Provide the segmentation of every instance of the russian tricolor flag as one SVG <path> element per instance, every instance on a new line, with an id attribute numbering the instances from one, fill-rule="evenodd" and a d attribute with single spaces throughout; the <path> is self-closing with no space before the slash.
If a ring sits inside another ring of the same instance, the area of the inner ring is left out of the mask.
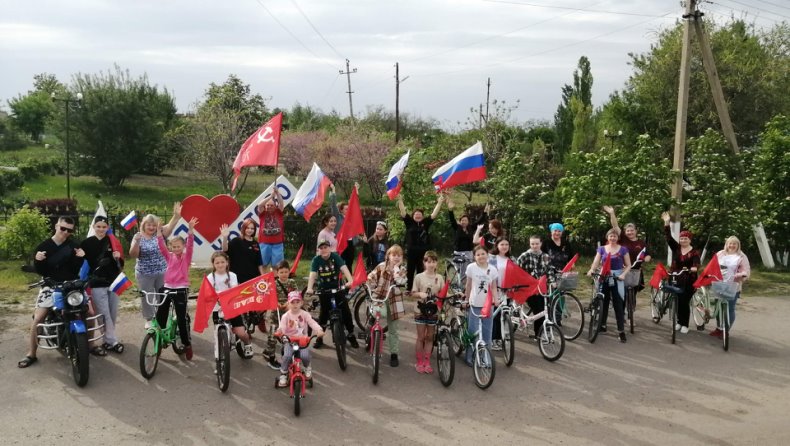
<path id="1" fill-rule="evenodd" d="M 385 184 L 387 189 L 387 195 L 390 200 L 394 200 L 399 194 L 402 184 L 402 177 L 409 159 L 410 149 L 406 154 L 397 161 L 391 168 Z"/>
<path id="2" fill-rule="evenodd" d="M 121 272 L 112 283 L 110 287 L 115 294 L 119 296 L 128 289 L 133 286 L 132 282 L 128 279 L 125 273 Z"/>
<path id="3" fill-rule="evenodd" d="M 296 212 L 304 217 L 306 221 L 309 221 L 312 215 L 322 206 L 326 191 L 332 183 L 328 177 L 324 174 L 316 163 L 314 163 L 306 179 L 294 196 L 292 206 Z"/>
<path id="4" fill-rule="evenodd" d="M 438 169 L 434 174 L 432 179 L 438 192 L 439 191 L 456 186 L 483 180 L 487 178 L 482 144 L 479 140 L 475 145 L 466 150 Z"/>
<path id="5" fill-rule="evenodd" d="M 137 223 L 136 211 L 131 211 L 121 222 L 121 224 L 125 230 L 130 231 Z"/>

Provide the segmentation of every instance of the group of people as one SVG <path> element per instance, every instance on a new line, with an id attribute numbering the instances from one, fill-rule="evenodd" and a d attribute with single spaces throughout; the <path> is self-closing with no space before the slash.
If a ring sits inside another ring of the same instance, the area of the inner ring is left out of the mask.
<path id="1" fill-rule="evenodd" d="M 530 236 L 528 250 L 515 257 L 501 221 L 489 217 L 490 205 L 474 220 L 467 214 L 456 216 L 451 195 L 440 193 L 430 216 L 418 207 L 409 214 L 400 196 L 396 202 L 405 227 L 404 247 L 390 241 L 387 221 L 378 221 L 372 236 L 349 239 L 343 252 L 337 252 L 337 236 L 344 222 L 349 205 L 337 202 L 334 187 L 330 193 L 330 211 L 322 219 L 305 293 L 319 295 L 320 314 L 317 322 L 303 309 L 304 299 L 291 276 L 291 266 L 284 258 L 284 201 L 276 190 L 256 207 L 260 224 L 249 218 L 241 223 L 239 236 L 229 240 L 230 227 L 221 227 L 221 250 L 212 254 L 209 281 L 219 293 L 271 270 L 275 272 L 279 308 L 262 317 L 261 329 L 268 333 L 263 355 L 270 368 L 281 371 L 280 382 L 284 383 L 293 352 L 286 346 L 279 362 L 276 357 L 276 335 L 303 336 L 310 330 L 319 337 L 314 348 L 321 348 L 329 316 L 333 291 L 343 293 L 340 277 L 352 283 L 352 264 L 359 246 L 363 249 L 370 290 L 379 298 L 389 297 L 385 312 L 388 328 L 386 341 L 392 367 L 399 366 L 399 320 L 405 317 L 404 295 L 410 294 L 417 301 L 413 318 L 417 332 L 414 367 L 418 373 L 433 373 L 430 357 L 437 316 L 434 298 L 446 283 L 437 270 L 439 258 L 432 245 L 430 230 L 445 203 L 453 235 L 453 251 L 465 288 L 465 304 L 469 307 L 468 322 L 471 333 L 481 326 L 484 340 L 495 350 L 501 348 L 500 324 L 493 318 L 480 316 L 490 288 L 501 284 L 507 261 L 512 261 L 536 278 L 561 270 L 575 254 L 561 223 L 551 223 L 547 240 L 537 235 Z M 186 239 L 171 234 L 182 213 L 180 203 L 175 203 L 171 220 L 165 225 L 155 215 L 146 215 L 132 241 L 128 256 L 136 258 L 135 275 L 139 289 L 149 292 L 171 291 L 157 310 L 141 298 L 141 310 L 147 330 L 154 319 L 164 328 L 171 303 L 174 307 L 187 361 L 193 357 L 187 321 L 187 299 L 196 219 L 191 219 Z M 89 263 L 93 310 L 105 316 L 105 343 L 91 347 L 96 356 L 124 350 L 115 333 L 119 298 L 108 286 L 123 268 L 123 255 L 107 239 L 108 219 L 99 216 L 92 221 L 95 234 L 78 245 L 69 239 L 74 231 L 74 221 L 65 217 L 58 220 L 54 235 L 36 248 L 35 267 L 38 274 L 60 282 L 77 278 L 83 261 Z M 628 272 L 651 260 L 634 224 L 620 228 L 614 209 L 605 205 L 612 227 L 606 234 L 607 243 L 598 248 L 588 274 L 609 261 L 612 275 L 601 279 L 604 296 L 604 332 L 610 303 L 614 310 L 620 342 L 626 342 L 624 323 L 625 292 L 622 280 Z M 672 252 L 671 272 L 687 270 L 678 283 L 684 291 L 679 300 L 677 331 L 688 333 L 690 300 L 701 257 L 691 243 L 693 234 L 684 230 L 676 242 L 669 229 L 669 215 L 664 213 L 666 240 Z M 749 263 L 736 237 L 730 237 L 717 255 L 725 280 L 742 284 L 750 275 Z M 22 369 L 36 363 L 37 327 L 52 307 L 51 292 L 42 289 L 36 304 L 27 354 L 17 365 Z M 251 339 L 240 316 L 230 320 L 240 350 L 249 357 L 253 355 Z M 359 348 L 347 299 L 336 299 L 348 335 L 346 339 L 352 348 Z M 535 314 L 543 311 L 544 299 L 538 293 L 525 301 Z M 307 376 L 311 375 L 309 352 L 302 354 Z M 506 297 L 494 291 L 494 306 Z M 735 321 L 735 304 L 730 306 L 730 322 Z M 543 320 L 534 321 L 536 335 Z M 471 365 L 471 350 L 465 361 Z M 718 328 L 710 334 L 720 336 Z"/>

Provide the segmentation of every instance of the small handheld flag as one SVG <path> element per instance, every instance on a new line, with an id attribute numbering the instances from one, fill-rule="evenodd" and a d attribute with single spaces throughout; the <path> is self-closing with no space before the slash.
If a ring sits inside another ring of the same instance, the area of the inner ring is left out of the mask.
<path id="1" fill-rule="evenodd" d="M 131 211 L 121 222 L 121 224 L 124 229 L 128 231 L 130 230 L 137 224 L 137 220 L 136 211 Z"/>
<path id="2" fill-rule="evenodd" d="M 394 199 L 399 195 L 403 182 L 402 177 L 409 159 L 410 149 L 406 154 L 397 161 L 391 168 L 385 184 L 387 189 L 387 195 L 390 200 Z"/>
<path id="3" fill-rule="evenodd" d="M 117 295 L 120 296 L 127 290 L 133 286 L 132 282 L 128 279 L 125 273 L 121 272 L 112 283 L 110 287 L 113 292 Z"/>

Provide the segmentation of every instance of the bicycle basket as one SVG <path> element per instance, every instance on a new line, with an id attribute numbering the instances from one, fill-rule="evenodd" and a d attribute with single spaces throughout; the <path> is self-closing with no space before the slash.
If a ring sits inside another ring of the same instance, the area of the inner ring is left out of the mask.
<path id="1" fill-rule="evenodd" d="M 561 291 L 570 291 L 576 289 L 578 284 L 578 273 L 574 272 L 564 272 L 560 277 L 558 284 L 558 289 Z"/>
<path id="2" fill-rule="evenodd" d="M 641 270 L 630 270 L 626 275 L 624 282 L 625 287 L 636 287 L 639 285 L 641 276 Z"/>
<path id="3" fill-rule="evenodd" d="M 734 282 L 726 282 L 718 281 L 712 283 L 710 288 L 713 293 L 714 297 L 728 301 L 734 301 L 738 292 L 738 284 Z"/>

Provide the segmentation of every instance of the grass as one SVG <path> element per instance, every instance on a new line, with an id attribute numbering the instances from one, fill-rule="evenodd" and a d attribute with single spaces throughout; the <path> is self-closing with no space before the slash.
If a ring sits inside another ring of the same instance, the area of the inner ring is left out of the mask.
<path id="1" fill-rule="evenodd" d="M 0 165 L 5 166 L 17 166 L 24 161 L 31 159 L 42 159 L 58 157 L 63 157 L 63 153 L 55 148 L 46 148 L 42 145 L 34 145 L 18 150 L 14 150 L 0 151 Z"/>

